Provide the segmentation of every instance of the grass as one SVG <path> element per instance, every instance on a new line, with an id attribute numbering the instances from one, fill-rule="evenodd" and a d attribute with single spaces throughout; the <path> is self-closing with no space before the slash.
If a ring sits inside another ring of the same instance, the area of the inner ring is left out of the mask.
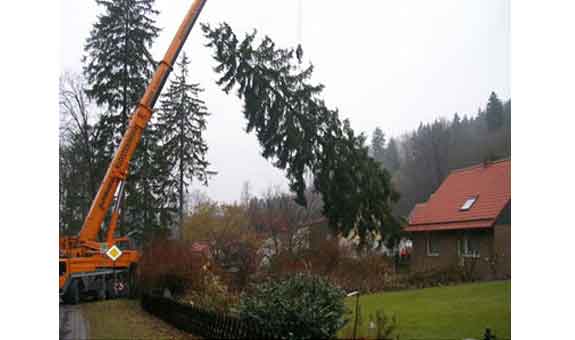
<path id="1" fill-rule="evenodd" d="M 98 340 L 119 340 L 124 339 L 143 340 L 152 339 L 156 340 L 168 339 L 173 340 L 178 339 L 198 339 L 198 337 L 194 337 L 173 327 L 149 314 L 141 308 L 138 300 L 117 299 L 113 300 L 83 303 L 81 306 L 83 314 L 89 325 L 89 339 Z"/>
<path id="2" fill-rule="evenodd" d="M 482 339 L 486 328 L 491 328 L 499 339 L 508 339 L 511 335 L 511 281 L 506 281 L 466 284 L 454 286 L 440 287 L 375 294 L 360 297 L 360 306 L 363 322 L 361 329 L 366 333 L 369 321 L 367 316 L 382 308 L 387 315 L 395 314 L 398 322 L 397 334 L 401 340 L 416 339 L 462 339 L 467 338 Z M 347 298 L 346 303 L 350 309 L 355 310 L 355 297 Z M 353 327 L 354 314 L 347 327 Z"/>

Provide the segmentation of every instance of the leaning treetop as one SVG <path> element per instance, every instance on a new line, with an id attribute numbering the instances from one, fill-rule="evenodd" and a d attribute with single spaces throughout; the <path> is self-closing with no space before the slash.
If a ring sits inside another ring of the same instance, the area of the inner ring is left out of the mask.
<path id="1" fill-rule="evenodd" d="M 323 85 L 309 82 L 314 66 L 301 67 L 302 50 L 277 48 L 274 42 L 267 36 L 256 45 L 256 30 L 239 41 L 228 24 L 224 23 L 215 28 L 205 24 L 201 26 L 208 41 L 207 46 L 214 49 L 214 58 L 217 64 L 214 70 L 221 75 L 217 83 L 227 93 L 236 88 L 238 97 L 243 100 L 248 133 L 254 130 L 263 149 L 263 156 L 267 159 L 272 159 L 275 166 L 286 171 L 291 190 L 297 194 L 296 200 L 299 204 L 306 205 L 304 193 L 306 186 L 304 174 L 307 170 L 313 174 L 315 190 L 321 193 L 324 203 L 324 213 L 335 232 L 347 233 L 353 230 L 359 233 L 362 243 L 369 231 L 391 232 L 400 226 L 391 213 L 391 204 L 398 200 L 399 195 L 391 186 L 389 173 L 368 156 L 364 135 L 356 136 L 347 120 L 340 121 L 338 111 L 327 108 L 321 97 Z"/>

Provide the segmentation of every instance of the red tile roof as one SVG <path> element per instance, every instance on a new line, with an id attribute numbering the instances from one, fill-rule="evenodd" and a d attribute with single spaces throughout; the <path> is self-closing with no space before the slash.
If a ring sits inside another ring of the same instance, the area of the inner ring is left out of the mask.
<path id="1" fill-rule="evenodd" d="M 205 243 L 195 242 L 191 244 L 191 251 L 194 252 L 203 253 L 207 254 L 209 251 L 209 245 Z"/>
<path id="2" fill-rule="evenodd" d="M 452 171 L 437 190 L 427 201 L 416 205 L 409 216 L 409 224 L 404 230 L 412 232 L 434 230 L 481 228 L 491 227 L 500 213 L 511 199 L 511 160 L 502 160 Z M 475 202 L 469 210 L 463 211 L 459 210 L 470 197 L 477 197 Z"/>

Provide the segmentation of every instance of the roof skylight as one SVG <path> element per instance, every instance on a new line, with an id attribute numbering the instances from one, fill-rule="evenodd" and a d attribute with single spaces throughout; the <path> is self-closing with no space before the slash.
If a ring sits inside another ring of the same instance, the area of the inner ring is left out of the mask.
<path id="1" fill-rule="evenodd" d="M 476 201 L 477 200 L 477 196 L 473 196 L 473 197 L 468 198 L 462 206 L 461 205 L 460 211 L 466 211 L 470 209 Z"/>

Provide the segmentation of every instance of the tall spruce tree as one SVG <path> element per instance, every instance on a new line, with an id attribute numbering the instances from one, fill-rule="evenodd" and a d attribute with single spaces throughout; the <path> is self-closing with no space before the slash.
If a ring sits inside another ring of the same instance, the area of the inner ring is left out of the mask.
<path id="1" fill-rule="evenodd" d="M 116 149 L 127 126 L 130 113 L 144 92 L 155 66 L 149 51 L 160 30 L 155 24 L 155 17 L 159 12 L 154 9 L 154 0 L 96 0 L 97 4 L 104 7 L 104 12 L 99 17 L 85 43 L 84 74 L 88 83 L 86 93 L 99 105 L 105 106 L 107 110 L 98 123 L 99 131 L 96 142 L 98 152 L 97 159 L 101 169 L 97 172 L 103 175 L 115 149 Z M 153 183 L 148 169 L 142 168 L 151 162 L 144 157 L 153 157 L 154 147 L 151 142 L 143 142 L 134 156 L 127 181 L 125 207 L 119 226 L 121 232 L 127 227 L 146 227 L 148 223 L 154 225 L 147 216 L 152 212 L 146 208 L 154 205 L 153 196 L 149 189 L 158 183 Z M 150 138 L 151 132 L 145 132 L 143 139 Z M 153 129 L 153 120 L 146 129 Z M 137 180 L 145 181 L 137 184 Z"/>
<path id="2" fill-rule="evenodd" d="M 505 152 L 506 156 L 510 157 L 511 151 L 511 100 L 508 100 L 508 101 L 504 103 L 503 108 L 504 118 L 503 123 L 504 121 L 503 126 L 505 130 Z"/>
<path id="3" fill-rule="evenodd" d="M 105 7 L 105 12 L 99 17 L 86 41 L 84 49 L 87 54 L 83 58 L 85 75 L 89 85 L 86 90 L 89 97 L 95 100 L 98 105 L 106 104 L 115 118 L 114 123 L 115 133 L 121 134 L 126 129 L 130 112 L 144 92 L 148 82 L 154 70 L 154 66 L 149 51 L 160 30 L 155 24 L 153 17 L 160 13 L 153 8 L 154 0 L 96 0 L 97 4 Z"/>
<path id="4" fill-rule="evenodd" d="M 384 157 L 384 165 L 392 174 L 400 168 L 400 164 L 399 153 L 397 143 L 394 138 L 390 138 L 389 142 L 385 150 Z"/>
<path id="5" fill-rule="evenodd" d="M 380 127 L 376 127 L 373 133 L 371 143 L 371 149 L 372 157 L 376 160 L 380 162 L 384 161 L 385 146 L 386 142 L 384 134 Z"/>
<path id="6" fill-rule="evenodd" d="M 164 195 L 164 204 L 172 211 L 178 211 L 180 230 L 183 219 L 184 211 L 184 200 L 187 190 L 193 179 L 198 179 L 202 184 L 207 184 L 208 176 L 211 172 L 207 170 L 209 164 L 206 159 L 206 155 L 208 148 L 204 138 L 203 132 L 206 128 L 207 109 L 204 101 L 200 99 L 200 94 L 203 90 L 197 83 L 191 83 L 188 69 L 190 62 L 187 56 L 184 52 L 177 66 L 179 72 L 171 82 L 166 92 L 162 95 L 160 110 L 158 116 L 158 126 L 163 132 L 161 154 L 164 166 L 164 174 L 168 179 L 162 189 L 169 195 Z M 169 220 L 172 215 L 166 215 L 164 219 Z M 177 195 L 169 194 L 175 192 Z"/>
<path id="7" fill-rule="evenodd" d="M 391 213 L 391 205 L 398 200 L 399 195 L 391 186 L 389 173 L 370 157 L 363 135 L 355 135 L 347 120 L 341 121 L 337 110 L 329 109 L 320 96 L 324 86 L 310 83 L 313 67 L 301 67 L 295 49 L 279 49 L 270 38 L 266 37 L 258 44 L 254 43 L 256 32 L 246 35 L 240 42 L 229 26 L 224 23 L 215 28 L 206 25 L 202 26 L 210 48 L 214 48 L 215 69 L 221 76 L 217 82 L 227 94 L 234 88 L 244 103 L 244 115 L 248 122 L 247 132 L 254 131 L 263 149 L 263 156 L 274 161 L 275 166 L 286 171 L 290 187 L 295 194 L 297 203 L 305 206 L 306 172 L 313 174 L 314 189 L 320 193 L 324 201 L 323 214 L 327 217 L 334 232 L 345 234 L 352 232 L 360 236 L 360 249 L 371 233 L 390 234 L 399 228 L 399 223 Z"/>
<path id="8" fill-rule="evenodd" d="M 162 163 L 158 156 L 160 151 L 160 132 L 155 124 L 148 124 L 142 136 L 142 139 L 133 157 L 130 173 L 129 180 L 131 184 L 128 188 L 132 191 L 126 195 L 124 206 L 124 214 L 129 227 L 135 227 L 145 231 L 157 230 L 159 228 L 168 228 L 161 220 L 160 217 L 167 208 L 162 203 L 162 196 L 167 194 L 160 189 L 166 180 L 162 175 Z"/>
<path id="9" fill-rule="evenodd" d="M 495 92 L 491 92 L 487 106 L 485 116 L 486 114 L 487 125 L 489 133 L 498 129 L 503 125 L 504 121 L 504 115 L 503 104 L 498 98 Z"/>

